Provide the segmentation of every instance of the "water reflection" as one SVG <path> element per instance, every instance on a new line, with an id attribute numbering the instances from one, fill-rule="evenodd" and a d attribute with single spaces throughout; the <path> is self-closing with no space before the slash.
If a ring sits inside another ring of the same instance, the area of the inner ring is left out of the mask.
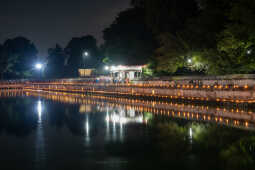
<path id="1" fill-rule="evenodd" d="M 37 108 L 38 118 L 38 123 L 41 124 L 41 123 L 42 119 L 41 121 L 42 113 L 42 104 L 40 100 L 39 100 L 37 104 Z"/>
<path id="2" fill-rule="evenodd" d="M 144 123 L 144 119 L 143 114 L 135 114 L 135 109 L 130 108 L 132 109 L 127 110 L 121 107 L 120 106 L 117 110 L 113 108 L 109 107 L 107 107 L 108 113 L 106 117 L 106 119 L 107 123 L 112 122 L 114 124 L 118 123 L 116 124 L 122 125 L 128 123 Z M 109 115 L 109 110 L 111 110 L 110 114 Z"/>
<path id="3" fill-rule="evenodd" d="M 189 136 L 191 144 L 192 144 L 193 134 L 192 127 L 190 127 L 189 130 Z"/>
<path id="4" fill-rule="evenodd" d="M 8 133 L 18 137 L 24 137 L 28 135 L 36 129 L 38 120 L 38 115 L 36 114 L 32 114 L 30 113 L 34 113 L 34 107 L 27 107 L 29 106 L 33 106 L 33 102 L 31 100 L 27 99 L 23 99 L 22 103 L 11 99 L 7 99 L 5 100 L 1 99 L 0 104 L 0 108 L 1 112 L 0 117 L 0 131 Z"/>
<path id="5" fill-rule="evenodd" d="M 152 101 L 134 99 L 118 98 L 103 96 L 86 96 L 82 94 L 71 94 L 55 92 L 48 92 L 26 91 L 24 92 L 7 90 L 9 91 L 0 91 L 0 97 L 30 96 L 40 97 L 36 105 L 39 125 L 42 121 L 43 106 L 40 98 L 49 99 L 58 102 L 79 105 L 78 112 L 85 115 L 84 120 L 84 125 L 86 140 L 89 141 L 90 131 L 91 129 L 90 114 L 94 112 L 105 112 L 106 130 L 110 131 L 110 124 L 115 132 L 118 126 L 121 130 L 126 123 L 142 123 L 146 124 L 152 117 L 147 115 L 150 113 L 154 116 L 172 117 L 190 120 L 212 122 L 229 126 L 233 126 L 241 128 L 255 128 L 255 112 L 251 109 L 243 107 L 239 107 L 234 105 L 220 106 L 212 106 L 205 103 L 201 104 L 183 103 Z M 66 110 L 67 121 L 74 115 L 67 113 L 71 111 Z M 70 128 L 74 130 L 76 128 Z M 76 110 L 76 108 L 71 108 Z M 13 108 L 10 108 L 11 111 Z"/>
<path id="6" fill-rule="evenodd" d="M 36 161 L 36 168 L 39 169 L 44 169 L 44 162 L 46 158 L 45 149 L 44 129 L 42 122 L 43 106 L 42 102 L 40 99 L 37 101 L 36 108 L 38 109 L 36 109 L 38 116 L 38 122 L 36 132 L 36 139 L 35 144 L 36 158 L 35 163 Z"/>
<path id="7" fill-rule="evenodd" d="M 255 128 L 255 112 L 251 109 L 242 104 L 238 105 L 222 105 L 218 106 L 210 105 L 207 103 L 197 103 L 199 104 L 176 102 L 176 103 L 169 101 L 151 101 L 135 99 L 118 98 L 103 96 L 86 96 L 82 94 L 73 94 L 54 92 L 56 93 L 48 92 L 42 92 L 30 91 L 25 93 L 26 96 L 39 96 L 48 99 L 65 103 L 74 104 L 81 104 L 80 109 L 80 113 L 90 112 L 92 106 L 100 107 L 105 111 L 106 105 L 112 107 L 117 107 L 121 108 L 120 110 L 126 109 L 129 115 L 128 118 L 119 117 L 113 114 L 114 117 L 109 116 L 109 122 L 114 118 L 115 123 L 118 123 L 121 119 L 121 121 L 136 122 L 141 122 L 146 123 L 146 119 L 144 120 L 141 116 L 139 117 L 132 118 L 132 113 L 134 116 L 134 112 L 143 113 L 147 112 L 152 113 L 156 116 L 162 116 L 173 117 L 191 120 L 211 122 L 222 124 L 229 126 L 233 126 L 241 128 Z"/>
<path id="8" fill-rule="evenodd" d="M 134 99 L 128 99 L 100 96 L 86 96 L 82 94 L 74 94 L 28 91 L 23 92 L 17 91 L 2 92 L 0 103 L 1 112 L 0 117 L 0 149 L 7 158 L 0 158 L 0 163 L 5 164 L 8 157 L 8 164 L 12 161 L 17 163 L 21 159 L 34 165 L 32 169 L 53 169 L 71 169 L 76 165 L 78 169 L 119 169 L 193 169 L 253 169 L 255 162 L 255 136 L 253 131 L 254 127 L 254 109 L 241 106 L 212 105 L 205 103 L 185 103 L 169 101 L 150 101 Z M 22 151 L 20 155 L 13 158 L 17 150 Z M 13 140 L 12 136 L 22 138 Z M 22 169 L 30 169 L 25 165 Z"/>
<path id="9" fill-rule="evenodd" d="M 86 117 L 85 126 L 85 130 L 86 132 L 85 137 L 86 145 L 88 146 L 90 143 L 90 137 L 89 131 L 90 129 L 89 124 L 89 120 L 88 116 L 89 116 L 87 113 Z"/>

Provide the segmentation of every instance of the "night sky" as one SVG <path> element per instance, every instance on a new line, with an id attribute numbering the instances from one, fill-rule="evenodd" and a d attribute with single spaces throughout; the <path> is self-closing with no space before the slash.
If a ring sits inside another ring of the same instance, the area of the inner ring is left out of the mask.
<path id="1" fill-rule="evenodd" d="M 12 38 L 16 36 L 23 36 L 33 41 L 36 45 L 39 51 L 39 55 L 46 55 L 48 47 L 53 47 L 57 42 L 63 46 L 73 37 L 79 37 L 88 34 L 92 34 L 98 39 L 99 43 L 102 43 L 102 30 L 111 24 L 118 12 L 129 7 L 130 0 L 2 0 L 0 7 L 0 43 L 1 43 L 8 38 Z"/>

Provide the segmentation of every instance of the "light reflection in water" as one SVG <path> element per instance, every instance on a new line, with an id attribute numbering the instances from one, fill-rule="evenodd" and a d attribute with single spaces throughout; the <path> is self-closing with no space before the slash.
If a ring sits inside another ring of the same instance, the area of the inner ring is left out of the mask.
<path id="1" fill-rule="evenodd" d="M 33 103 L 35 113 L 30 114 L 38 118 L 38 125 L 36 131 L 34 131 L 36 139 L 35 144 L 35 156 L 33 151 L 33 156 L 35 157 L 37 168 L 33 169 L 46 169 L 47 163 L 47 159 L 51 159 L 51 157 L 47 158 L 49 153 L 49 144 L 53 144 L 51 140 L 49 143 L 49 137 L 48 133 L 52 134 L 56 133 L 51 127 L 47 127 L 47 120 L 50 120 L 50 115 L 54 118 L 54 114 L 47 106 L 44 98 L 65 103 L 70 102 L 80 104 L 71 106 L 64 104 L 60 104 L 56 102 L 53 102 L 54 106 L 57 105 L 58 111 L 63 112 L 58 116 L 64 116 L 59 120 L 64 120 L 66 124 L 61 126 L 66 127 L 69 129 L 63 128 L 65 133 L 58 135 L 50 135 L 59 139 L 63 135 L 62 139 L 66 139 L 66 135 L 70 132 L 74 134 L 78 131 L 78 137 L 74 141 L 82 145 L 93 145 L 97 146 L 97 143 L 108 143 L 108 141 L 124 141 L 129 138 L 131 132 L 135 138 L 140 135 L 140 130 L 136 135 L 136 129 L 130 128 L 132 123 L 146 123 L 152 116 L 166 119 L 172 117 L 180 119 L 194 120 L 215 122 L 222 124 L 226 121 L 226 125 L 231 125 L 232 121 L 238 127 L 244 125 L 247 127 L 253 125 L 254 112 L 246 112 L 248 111 L 243 109 L 221 108 L 213 108 L 209 106 L 199 106 L 189 103 L 174 103 L 153 101 L 153 108 L 152 106 L 152 102 L 148 101 L 137 100 L 100 96 L 82 96 L 79 94 L 69 94 L 53 93 L 49 94 L 42 92 L 41 93 L 34 92 L 30 93 L 27 93 L 27 96 L 38 96 L 42 99 Z M 182 139 L 188 140 L 192 144 L 196 144 L 197 133 L 204 133 L 203 128 L 208 128 L 205 126 L 200 126 L 203 127 L 199 132 L 198 127 L 189 124 L 185 128 L 186 135 Z M 73 150 L 71 145 L 80 146 L 73 142 L 73 136 L 71 136 L 71 142 L 69 143 L 63 140 L 59 142 L 69 145 L 62 145 L 67 147 L 67 151 L 65 155 L 69 155 L 70 148 Z M 85 151 L 90 162 L 95 154 L 92 146 L 87 148 L 92 152 Z M 84 156 L 76 162 L 82 162 L 86 165 L 89 165 L 84 160 Z M 81 153 L 75 151 L 74 155 L 80 154 L 85 155 L 83 150 L 81 148 Z M 63 106 L 70 108 L 66 112 L 66 109 L 61 110 Z M 100 150 L 98 158 L 102 155 Z M 79 108 L 80 114 L 76 114 Z M 101 119 L 96 119 L 98 115 Z M 241 124 L 244 119 L 245 124 Z M 102 133 L 107 135 L 103 136 L 102 137 Z M 73 127 L 75 131 L 71 131 Z M 175 137 L 175 132 L 172 139 Z M 177 142 L 177 149 L 179 143 Z"/>
<path id="2" fill-rule="evenodd" d="M 44 131 L 44 127 L 43 126 L 42 121 L 43 105 L 41 100 L 40 100 L 38 101 L 37 101 L 36 105 L 38 117 L 38 124 L 36 132 L 36 140 L 35 144 L 36 154 L 36 160 L 37 164 L 35 165 L 39 166 L 36 168 L 40 168 L 44 167 L 44 162 L 46 158 L 45 149 Z"/>
<path id="3" fill-rule="evenodd" d="M 190 127 L 189 130 L 189 136 L 191 144 L 192 144 L 193 140 L 193 134 L 192 127 Z"/>
<path id="4" fill-rule="evenodd" d="M 123 125 L 124 127 L 123 123 L 120 123 L 120 141 L 123 141 L 124 140 L 123 129 Z"/>
<path id="5" fill-rule="evenodd" d="M 87 105 L 94 105 L 101 106 L 106 105 L 110 107 L 122 107 L 128 110 L 130 113 L 131 118 L 134 113 L 134 111 L 142 113 L 151 113 L 155 116 L 163 116 L 172 117 L 194 121 L 201 121 L 210 122 L 232 126 L 240 128 L 248 128 L 255 129 L 255 112 L 246 107 L 244 103 L 237 107 L 236 106 L 228 105 L 221 107 L 212 107 L 204 103 L 201 105 L 190 103 L 183 103 L 167 101 L 151 101 L 138 99 L 118 98 L 107 96 L 88 96 L 84 94 L 80 94 L 59 92 L 49 92 L 28 91 L 26 90 L 23 94 L 19 91 L 15 91 L 6 93 L 1 93 L 1 96 L 16 96 L 14 95 L 37 96 L 42 97 L 48 99 L 65 103 Z M 91 108 L 80 108 L 81 113 L 84 112 L 89 112 Z M 110 115 L 108 116 L 109 122 L 112 122 L 112 116 Z M 126 123 L 126 119 L 120 118 L 121 122 Z M 148 122 L 145 118 L 144 123 Z M 141 118 L 138 120 L 141 122 Z"/>
<path id="6" fill-rule="evenodd" d="M 109 120 L 110 120 L 109 115 L 109 107 L 106 107 L 106 136 L 105 137 L 106 141 L 110 140 L 110 133 Z"/>
<path id="7" fill-rule="evenodd" d="M 38 120 L 39 125 L 42 121 L 41 116 L 42 118 L 42 103 L 40 99 L 37 103 L 37 107 L 38 119 Z"/>
<path id="8" fill-rule="evenodd" d="M 86 145 L 90 145 L 90 135 L 89 131 L 90 131 L 89 119 L 89 115 L 87 114 L 86 113 L 85 126 L 85 141 Z"/>
<path id="9" fill-rule="evenodd" d="M 114 141 L 118 140 L 123 141 L 124 139 L 124 129 L 126 124 L 133 123 L 144 123 L 143 119 L 144 119 L 143 115 L 140 115 L 137 111 L 137 115 L 134 109 L 128 110 L 123 107 L 118 106 L 120 107 L 117 108 L 108 106 L 105 107 L 106 113 L 105 117 L 106 127 L 106 140 L 110 140 L 110 139 Z M 104 107 L 100 107 L 99 110 L 104 110 Z M 110 128 L 110 127 L 112 127 L 111 131 Z M 110 136 L 111 134 L 112 131 L 112 136 Z"/>

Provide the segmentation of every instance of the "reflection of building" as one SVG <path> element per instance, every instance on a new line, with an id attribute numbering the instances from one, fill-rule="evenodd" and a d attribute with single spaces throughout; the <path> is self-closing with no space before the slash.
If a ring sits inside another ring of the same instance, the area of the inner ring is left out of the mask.
<path id="1" fill-rule="evenodd" d="M 255 112 L 242 104 L 237 107 L 236 105 L 224 105 L 221 107 L 214 107 L 207 105 L 210 103 L 205 103 L 202 105 L 197 105 L 193 103 L 179 103 L 171 102 L 153 101 L 149 101 L 141 99 L 128 99 L 118 98 L 103 96 L 85 96 L 82 94 L 68 95 L 65 93 L 57 92 L 44 92 L 28 91 L 24 93 L 27 96 L 39 96 L 47 99 L 59 101 L 65 103 L 89 104 L 90 105 L 99 106 L 97 109 L 101 111 L 106 111 L 108 115 L 106 119 L 108 123 L 109 122 L 124 124 L 128 122 L 142 122 L 146 123 L 152 116 L 147 113 L 151 113 L 155 115 L 185 119 L 192 121 L 200 121 L 217 123 L 240 128 L 248 128 L 255 129 Z M 19 95 L 21 94 L 16 92 L 10 93 L 0 92 L 0 96 L 12 96 Z"/>
<path id="2" fill-rule="evenodd" d="M 107 107 L 107 108 L 109 115 L 107 115 L 106 120 L 108 122 L 119 123 L 124 124 L 133 122 L 136 123 L 142 123 L 147 122 L 144 119 L 144 118 L 143 114 L 136 114 L 134 109 L 130 109 L 128 110 L 123 107 L 113 108 L 115 107 Z"/>
<path id="3" fill-rule="evenodd" d="M 121 65 L 119 66 L 112 66 L 110 69 L 111 76 L 115 79 L 122 80 L 126 79 L 133 80 L 138 79 L 142 77 L 142 70 L 145 66 L 146 65 L 134 66 L 125 66 Z"/>
<path id="4" fill-rule="evenodd" d="M 91 113 L 92 112 L 91 105 L 85 104 L 81 105 L 80 104 L 79 112 L 82 113 Z"/>

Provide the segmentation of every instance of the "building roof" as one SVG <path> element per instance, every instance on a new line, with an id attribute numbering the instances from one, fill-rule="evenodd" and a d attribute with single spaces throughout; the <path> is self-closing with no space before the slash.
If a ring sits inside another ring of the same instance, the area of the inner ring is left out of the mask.
<path id="1" fill-rule="evenodd" d="M 136 65 L 130 66 L 124 65 L 121 65 L 117 66 L 111 66 L 110 69 L 111 72 L 127 71 L 142 71 L 143 68 L 147 66 L 145 65 Z"/>

